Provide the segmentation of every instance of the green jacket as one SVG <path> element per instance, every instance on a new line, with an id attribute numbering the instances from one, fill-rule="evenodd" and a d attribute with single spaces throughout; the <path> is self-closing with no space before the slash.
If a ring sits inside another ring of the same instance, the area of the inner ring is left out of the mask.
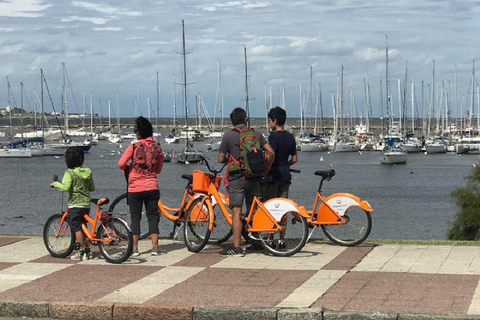
<path id="1" fill-rule="evenodd" d="M 91 169 L 84 167 L 77 167 L 73 169 L 67 169 L 63 177 L 62 182 L 55 182 L 54 187 L 61 191 L 65 192 L 69 192 L 68 206 L 73 207 L 77 206 L 79 207 L 86 206 L 90 206 L 90 197 L 89 193 L 95 190 Z"/>

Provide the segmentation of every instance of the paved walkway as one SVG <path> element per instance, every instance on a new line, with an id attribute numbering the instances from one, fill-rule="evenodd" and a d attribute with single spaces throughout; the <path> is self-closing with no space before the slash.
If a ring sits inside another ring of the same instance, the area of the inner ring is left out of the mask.
<path id="1" fill-rule="evenodd" d="M 196 254 L 190 253 L 181 242 L 161 239 L 161 245 L 168 253 L 154 257 L 149 254 L 149 241 L 141 241 L 140 248 L 141 255 L 120 265 L 110 264 L 99 258 L 99 252 L 94 250 L 94 260 L 81 262 L 51 257 L 46 250 L 41 237 L 22 237 L 0 236 L 0 312 L 2 303 L 25 301 L 33 303 L 43 301 L 60 304 L 79 303 L 116 304 L 189 308 L 200 306 L 300 308 L 321 308 L 325 310 L 343 310 L 363 312 L 474 315 L 480 314 L 480 247 L 467 246 L 395 245 L 364 245 L 348 248 L 333 245 L 308 243 L 300 253 L 288 258 L 280 258 L 258 253 L 250 253 L 242 257 L 220 257 L 220 246 L 211 246 Z M 71 283 L 74 278 L 81 279 L 75 283 Z"/>

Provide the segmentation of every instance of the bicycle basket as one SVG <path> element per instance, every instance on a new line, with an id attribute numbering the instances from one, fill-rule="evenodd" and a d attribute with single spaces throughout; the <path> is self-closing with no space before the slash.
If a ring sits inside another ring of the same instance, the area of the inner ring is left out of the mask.
<path id="1" fill-rule="evenodd" d="M 193 173 L 193 179 L 192 188 L 193 192 L 200 192 L 204 193 L 208 192 L 208 190 L 210 183 L 210 175 L 204 172 L 198 170 L 194 170 Z"/>

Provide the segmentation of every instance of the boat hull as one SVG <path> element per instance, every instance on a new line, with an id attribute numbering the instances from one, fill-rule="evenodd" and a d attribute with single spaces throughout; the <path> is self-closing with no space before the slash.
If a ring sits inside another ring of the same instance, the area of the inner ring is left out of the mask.
<path id="1" fill-rule="evenodd" d="M 383 154 L 380 159 L 381 163 L 384 164 L 403 164 L 407 162 L 407 154 Z"/>

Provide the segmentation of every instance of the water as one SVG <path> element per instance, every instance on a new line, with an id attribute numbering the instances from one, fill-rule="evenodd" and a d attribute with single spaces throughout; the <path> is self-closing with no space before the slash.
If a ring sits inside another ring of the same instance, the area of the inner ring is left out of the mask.
<path id="1" fill-rule="evenodd" d="M 445 239 L 449 223 L 453 218 L 457 209 L 450 194 L 453 189 L 465 184 L 464 179 L 478 159 L 475 155 L 442 154 L 438 155 L 410 154 L 406 165 L 387 166 L 379 163 L 380 153 L 373 152 L 351 153 L 303 153 L 299 152 L 299 162 L 294 167 L 303 171 L 299 174 L 295 174 L 290 191 L 292 199 L 307 207 L 312 207 L 320 177 L 312 175 L 317 170 L 335 169 L 337 174 L 331 181 L 325 182 L 323 190 L 325 195 L 337 192 L 349 192 L 367 200 L 374 209 L 372 214 L 373 226 L 370 238 L 381 239 Z M 29 159 L 0 159 L 1 185 L 0 199 L 1 207 L 0 234 L 41 234 L 44 223 L 49 216 L 60 211 L 62 204 L 61 193 L 49 187 L 53 173 L 61 177 L 66 167 L 63 158 L 45 157 L 37 157 Z M 101 140 L 99 145 L 92 148 L 90 153 L 86 154 L 85 165 L 92 169 L 97 190 L 92 193 L 92 197 L 108 197 L 112 200 L 125 191 L 125 183 L 123 175 L 117 166 L 118 158 L 117 147 Z M 165 163 L 163 170 L 159 177 L 159 183 L 162 199 L 166 205 L 175 207 L 179 204 L 185 183 L 180 177 L 183 173 L 190 173 L 196 169 L 206 170 L 205 165 L 191 164 Z M 167 236 L 172 229 L 173 224 L 162 217 L 161 222 L 161 236 Z M 210 152 L 205 155 L 212 158 L 211 162 L 216 162 L 217 152 Z M 64 206 L 69 195 L 64 193 Z M 201 148 L 206 142 L 199 142 L 197 147 Z M 319 229 L 315 236 L 323 236 Z M 111 150 L 115 150 L 115 155 L 111 156 Z M 172 148 L 165 144 L 165 149 Z"/>

